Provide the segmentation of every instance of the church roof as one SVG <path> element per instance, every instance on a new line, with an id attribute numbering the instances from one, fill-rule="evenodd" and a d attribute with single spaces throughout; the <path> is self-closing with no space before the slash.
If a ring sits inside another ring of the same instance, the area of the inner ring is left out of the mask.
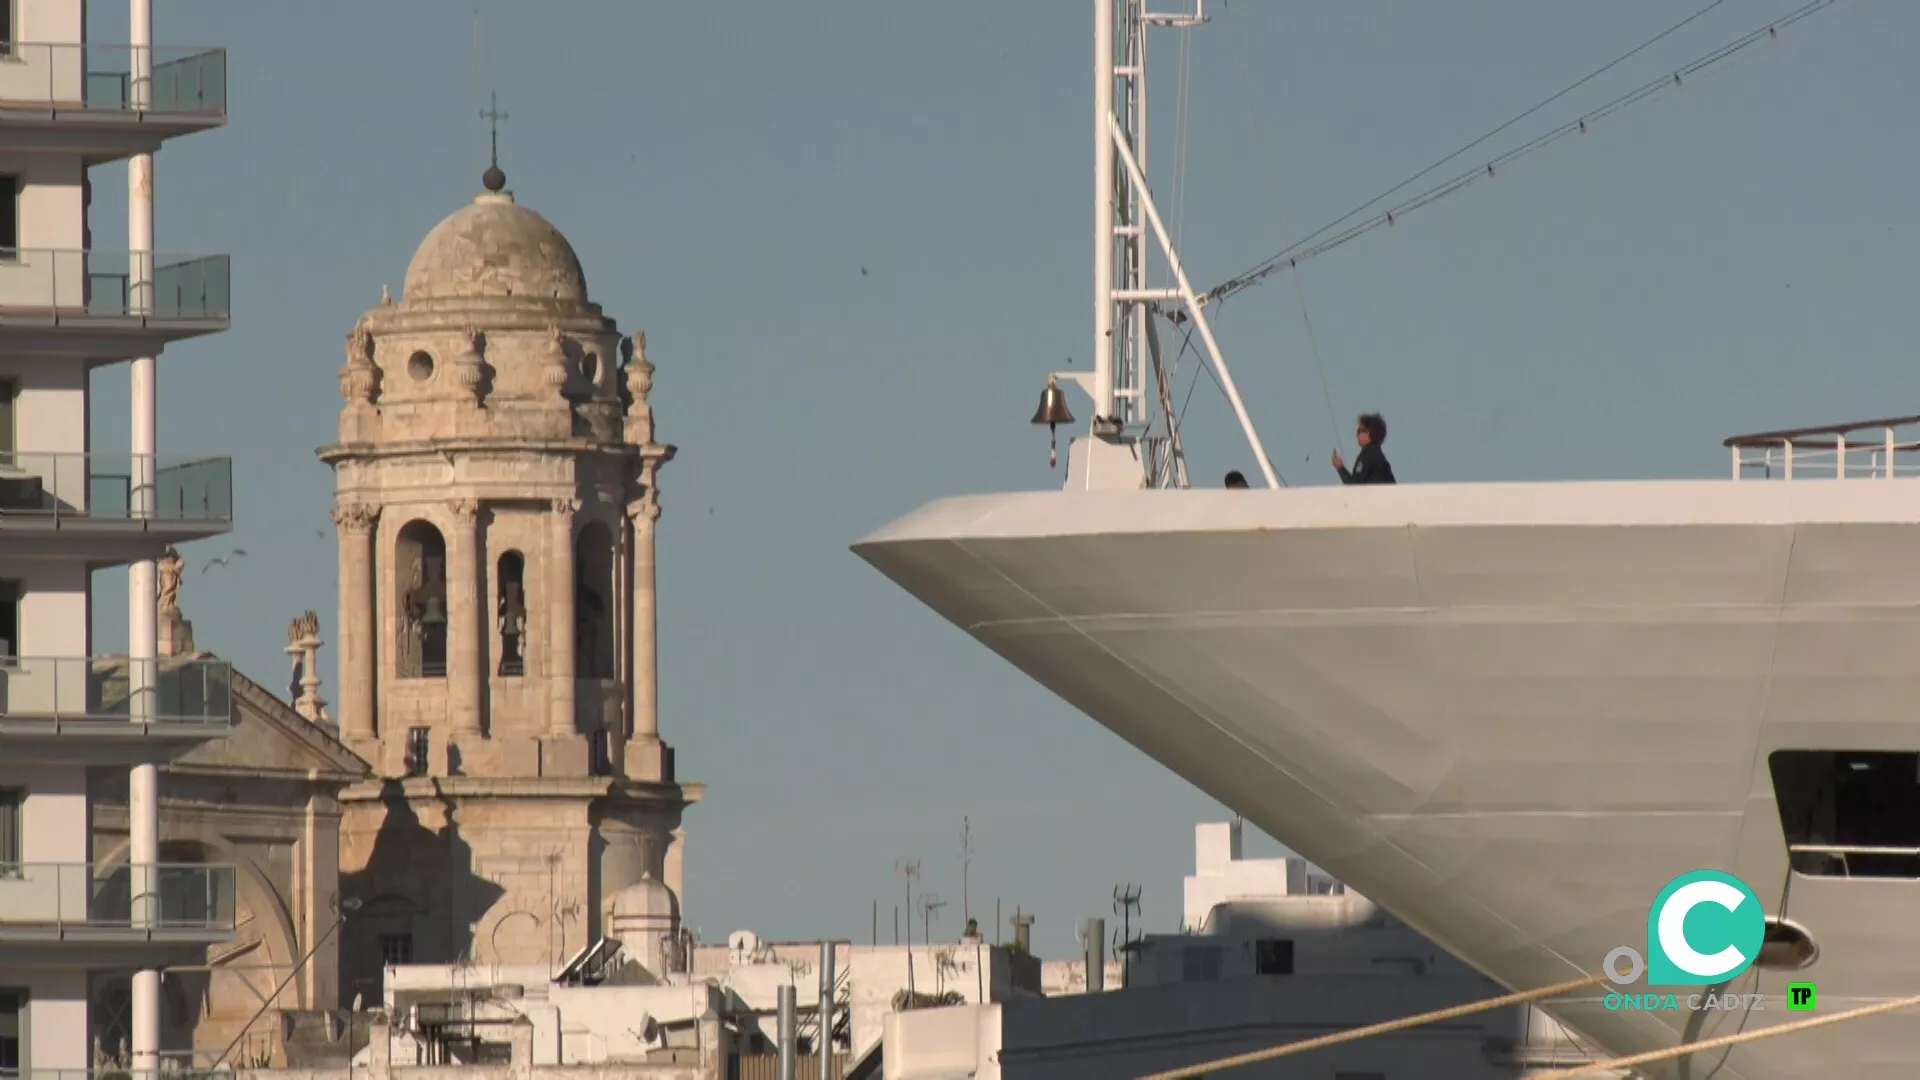
<path id="1" fill-rule="evenodd" d="M 197 773 L 235 771 L 307 774 L 349 785 L 373 774 L 371 766 L 339 740 L 327 725 L 309 721 L 268 690 L 234 669 L 231 675 L 235 706 L 235 726 L 229 737 L 208 742 L 166 768 Z M 199 658 L 214 659 L 214 653 L 200 653 Z"/>
<path id="2" fill-rule="evenodd" d="M 488 190 L 438 224 L 420 244 L 409 266 L 402 298 L 407 303 L 441 299 L 530 298 L 584 306 L 589 301 L 585 277 L 576 253 L 563 234 L 540 214 L 516 203 L 510 191 Z"/>

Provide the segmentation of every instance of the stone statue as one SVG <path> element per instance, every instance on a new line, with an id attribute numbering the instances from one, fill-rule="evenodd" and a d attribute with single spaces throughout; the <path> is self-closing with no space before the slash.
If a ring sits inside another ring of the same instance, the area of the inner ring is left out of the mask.
<path id="1" fill-rule="evenodd" d="M 162 615 L 180 615 L 178 596 L 185 565 L 184 560 L 173 546 L 169 545 L 157 564 L 158 576 L 158 612 Z"/>
<path id="2" fill-rule="evenodd" d="M 502 656 L 500 670 L 501 675 L 519 675 L 524 673 L 524 658 L 522 647 L 526 626 L 526 611 L 521 585 L 517 582 L 507 582 L 502 590 L 499 598 L 497 615 L 499 631 L 502 638 Z"/>

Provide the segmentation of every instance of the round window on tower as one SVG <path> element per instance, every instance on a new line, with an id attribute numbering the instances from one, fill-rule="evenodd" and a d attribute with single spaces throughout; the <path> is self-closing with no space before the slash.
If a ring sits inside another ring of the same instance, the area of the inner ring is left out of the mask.
<path id="1" fill-rule="evenodd" d="M 429 353 L 423 351 L 416 351 L 409 358 L 407 364 L 408 373 L 415 381 L 424 383 L 433 377 L 435 366 L 435 362 Z"/>

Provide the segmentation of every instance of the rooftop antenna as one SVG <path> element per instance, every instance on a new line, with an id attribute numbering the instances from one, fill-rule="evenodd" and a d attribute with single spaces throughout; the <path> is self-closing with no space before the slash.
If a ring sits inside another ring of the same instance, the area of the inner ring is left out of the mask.
<path id="1" fill-rule="evenodd" d="M 1130 973 L 1131 947 L 1142 935 L 1134 935 L 1131 925 L 1133 916 L 1141 912 L 1141 887 L 1135 884 L 1115 885 L 1113 892 L 1113 905 L 1115 913 L 1121 917 L 1123 923 L 1114 942 L 1114 951 L 1121 956 L 1123 967 L 1122 987 L 1128 985 L 1127 978 Z"/>
<path id="2" fill-rule="evenodd" d="M 969 885 L 970 863 L 973 852 L 969 817 L 963 817 L 963 826 L 961 840 L 961 849 L 963 864 L 963 922 L 971 922 Z"/>
<path id="3" fill-rule="evenodd" d="M 499 192 L 505 187 L 505 175 L 498 165 L 498 146 L 497 137 L 499 121 L 511 118 L 508 114 L 500 112 L 497 106 L 497 92 L 490 92 L 490 108 L 480 113 L 480 117 L 490 122 L 490 166 L 483 175 L 483 184 L 489 192 Z"/>
<path id="4" fill-rule="evenodd" d="M 911 938 L 912 889 L 913 883 L 920 875 L 920 864 L 918 860 L 896 860 L 894 867 L 895 872 L 904 882 L 906 899 L 905 906 L 907 915 L 906 924 L 906 939 L 908 966 L 908 990 L 910 997 L 914 992 L 914 969 Z"/>
<path id="5" fill-rule="evenodd" d="M 921 902 L 923 914 L 923 944 L 931 945 L 931 934 L 930 925 L 939 910 L 947 906 L 947 902 L 934 893 L 924 893 Z"/>
<path id="6" fill-rule="evenodd" d="M 1093 371 L 1054 371 L 1032 422 L 1052 427 L 1074 421 L 1057 384 L 1072 382 L 1092 398 L 1089 436 L 1070 445 L 1067 485 L 1079 489 L 1188 486 L 1178 420 L 1152 317 L 1166 305 L 1184 305 L 1177 317 L 1191 322 L 1269 487 L 1281 486 L 1146 182 L 1147 112 L 1145 35 L 1150 27 L 1189 30 L 1206 24 L 1205 0 L 1194 0 L 1191 13 L 1152 13 L 1147 0 L 1095 0 L 1094 113 L 1094 284 Z M 1149 287 L 1147 270 L 1148 247 L 1156 241 L 1174 285 Z"/>

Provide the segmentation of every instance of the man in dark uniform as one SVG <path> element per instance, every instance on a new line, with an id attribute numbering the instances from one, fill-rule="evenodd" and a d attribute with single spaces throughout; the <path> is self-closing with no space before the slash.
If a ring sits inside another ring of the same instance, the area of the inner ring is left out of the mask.
<path id="1" fill-rule="evenodd" d="M 1394 473 L 1382 449 L 1387 433 L 1386 424 L 1380 414 L 1368 413 L 1358 417 L 1356 436 L 1360 449 L 1353 467 L 1350 471 L 1341 454 L 1337 451 L 1333 454 L 1332 463 L 1344 484 L 1396 484 Z"/>

